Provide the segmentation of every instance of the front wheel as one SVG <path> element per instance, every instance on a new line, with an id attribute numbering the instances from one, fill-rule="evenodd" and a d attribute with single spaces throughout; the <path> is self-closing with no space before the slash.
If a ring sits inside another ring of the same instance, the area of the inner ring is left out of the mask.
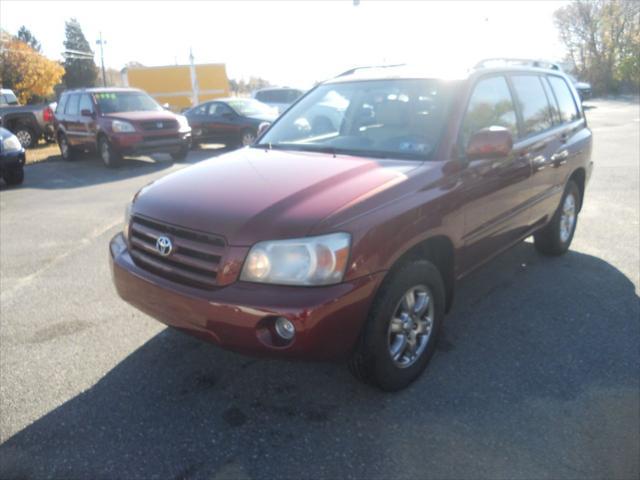
<path id="1" fill-rule="evenodd" d="M 564 253 L 568 250 L 574 235 L 577 223 L 579 206 L 581 200 L 579 188 L 574 181 L 570 180 L 566 187 L 558 209 L 548 224 L 538 232 L 534 234 L 534 244 L 536 249 L 542 254 L 555 256 L 560 255 Z"/>
<path id="2" fill-rule="evenodd" d="M 431 263 L 425 260 L 415 260 L 390 273 L 376 296 L 362 335 L 350 361 L 350 369 L 357 378 L 387 391 L 396 391 L 407 387 L 423 372 L 434 352 L 440 327 L 444 316 L 445 304 L 445 290 L 442 278 L 437 268 Z"/>
<path id="3" fill-rule="evenodd" d="M 18 185 L 23 183 L 24 177 L 24 169 L 22 165 L 19 166 L 7 171 L 3 174 L 3 178 L 8 185 Z"/>
<path id="4" fill-rule="evenodd" d="M 108 140 L 105 136 L 101 136 L 98 142 L 98 151 L 102 160 L 106 167 L 111 168 L 118 166 L 121 160 L 121 156 L 114 150 L 112 146 Z"/>

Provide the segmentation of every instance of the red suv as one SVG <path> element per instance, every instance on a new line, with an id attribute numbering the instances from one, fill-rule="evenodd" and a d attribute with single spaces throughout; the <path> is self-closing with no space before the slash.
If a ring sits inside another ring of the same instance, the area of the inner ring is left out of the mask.
<path id="1" fill-rule="evenodd" d="M 434 351 L 437 337 L 453 299 L 456 281 L 494 256 L 533 234 L 538 251 L 551 255 L 563 254 L 570 247 L 591 169 L 592 138 L 577 93 L 567 77 L 558 71 L 506 64 L 500 67 L 480 67 L 457 76 L 392 68 L 357 69 L 319 85 L 305 95 L 263 133 L 256 144 L 172 174 L 139 190 L 127 210 L 124 229 L 109 244 L 114 282 L 120 297 L 162 322 L 229 349 L 251 354 L 303 359 L 348 359 L 355 375 L 388 391 L 405 387 L 422 373 Z"/>
<path id="2" fill-rule="evenodd" d="M 191 129 L 185 117 L 165 110 L 151 97 L 141 90 L 125 88 L 94 88 L 68 91 L 63 93 L 55 111 L 56 137 L 64 160 L 71 160 L 79 150 L 96 150 L 107 167 L 116 167 L 124 155 L 135 155 L 161 152 L 170 153 L 174 160 L 183 160 L 188 155 L 191 139 Z"/>

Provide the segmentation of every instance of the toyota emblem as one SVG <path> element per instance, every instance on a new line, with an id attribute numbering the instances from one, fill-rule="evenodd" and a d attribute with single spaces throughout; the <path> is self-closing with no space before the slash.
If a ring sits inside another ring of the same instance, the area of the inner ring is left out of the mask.
<path id="1" fill-rule="evenodd" d="M 169 256 L 173 250 L 173 246 L 171 240 L 166 236 L 159 236 L 156 241 L 156 249 L 158 253 L 164 257 Z"/>
<path id="2" fill-rule="evenodd" d="M 163 128 L 163 124 L 162 122 L 158 122 L 157 121 L 156 126 L 158 129 L 162 129 Z"/>

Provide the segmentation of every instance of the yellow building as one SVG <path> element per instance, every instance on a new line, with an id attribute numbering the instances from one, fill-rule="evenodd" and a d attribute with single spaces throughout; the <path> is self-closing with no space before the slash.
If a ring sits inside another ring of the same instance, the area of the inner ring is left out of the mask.
<path id="1" fill-rule="evenodd" d="M 179 111 L 205 101 L 222 97 L 229 96 L 229 85 L 225 64 L 202 64 L 198 65 L 179 65 L 148 67 L 131 67 L 123 69 L 122 76 L 124 85 L 144 90 L 154 98 L 160 104 L 168 104 L 172 110 Z"/>

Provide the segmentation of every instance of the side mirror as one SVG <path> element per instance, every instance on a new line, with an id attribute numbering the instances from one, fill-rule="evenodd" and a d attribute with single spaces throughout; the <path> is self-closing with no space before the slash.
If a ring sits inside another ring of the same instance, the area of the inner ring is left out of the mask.
<path id="1" fill-rule="evenodd" d="M 259 137 L 267 131 L 271 125 L 271 123 L 269 122 L 261 122 L 259 126 L 257 132 L 257 137 Z"/>
<path id="2" fill-rule="evenodd" d="M 498 126 L 492 126 L 481 130 L 472 135 L 466 147 L 466 158 L 470 160 L 482 158 L 500 158 L 508 156 L 512 150 L 513 146 L 513 139 L 511 133 L 506 128 Z"/>
<path id="3" fill-rule="evenodd" d="M 81 116 L 86 117 L 93 117 L 94 115 L 92 111 L 88 109 L 82 109 L 80 113 L 81 113 Z"/>
<path id="4" fill-rule="evenodd" d="M 169 103 L 165 103 L 161 105 L 164 110 L 171 111 L 170 105 Z"/>

